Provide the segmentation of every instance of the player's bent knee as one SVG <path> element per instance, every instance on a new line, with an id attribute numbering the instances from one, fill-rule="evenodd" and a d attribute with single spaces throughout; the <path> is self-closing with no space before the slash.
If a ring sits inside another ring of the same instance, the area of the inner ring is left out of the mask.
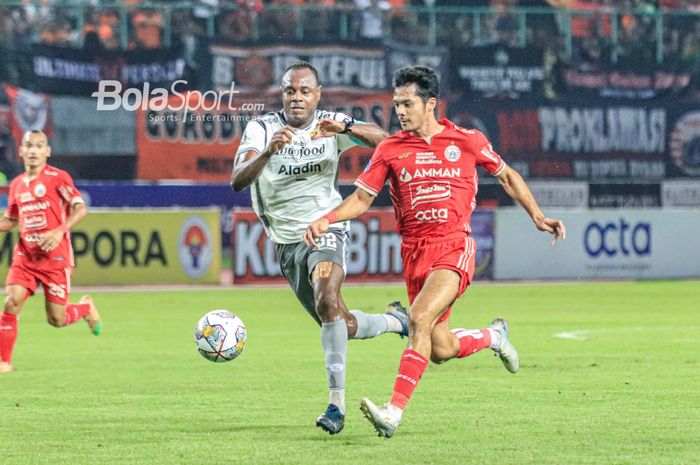
<path id="1" fill-rule="evenodd" d="M 65 322 L 64 319 L 56 317 L 57 316 L 51 315 L 47 315 L 47 321 L 49 325 L 56 327 L 60 327 L 64 326 Z"/>
<path id="2" fill-rule="evenodd" d="M 11 295 L 7 295 L 4 302 L 4 308 L 3 310 L 9 313 L 16 313 L 20 310 L 22 305 L 22 301 Z"/>
<path id="3" fill-rule="evenodd" d="M 339 303 L 338 295 L 334 292 L 322 292 L 315 298 L 316 313 L 321 317 L 327 316 L 336 315 L 338 311 Z"/>

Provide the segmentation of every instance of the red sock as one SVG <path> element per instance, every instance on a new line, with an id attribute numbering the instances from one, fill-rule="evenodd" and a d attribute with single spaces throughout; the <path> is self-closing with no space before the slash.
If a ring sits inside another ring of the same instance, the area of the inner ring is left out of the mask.
<path id="1" fill-rule="evenodd" d="M 460 329 L 453 329 L 452 331 L 458 339 L 460 348 L 456 358 L 464 358 L 486 348 L 490 347 L 492 340 L 489 329 L 477 330 Z"/>
<path id="2" fill-rule="evenodd" d="M 0 316 L 0 360 L 7 363 L 11 363 L 12 354 L 16 339 L 18 330 L 18 315 L 4 312 Z"/>
<path id="3" fill-rule="evenodd" d="M 87 302 L 82 304 L 70 304 L 66 305 L 66 309 L 65 326 L 70 325 L 81 319 L 89 313 L 90 306 Z"/>
<path id="4" fill-rule="evenodd" d="M 428 359 L 422 355 L 410 349 L 406 349 L 402 355 L 398 372 L 391 400 L 391 403 L 397 407 L 404 409 L 422 376 L 428 364 Z"/>

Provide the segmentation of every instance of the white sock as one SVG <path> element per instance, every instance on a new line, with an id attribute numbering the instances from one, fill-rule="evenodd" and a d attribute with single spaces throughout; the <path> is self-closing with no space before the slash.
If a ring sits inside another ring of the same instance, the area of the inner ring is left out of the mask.
<path id="1" fill-rule="evenodd" d="M 329 403 L 336 405 L 344 416 L 345 412 L 345 389 L 330 389 Z"/>
<path id="2" fill-rule="evenodd" d="M 387 314 L 382 314 L 387 323 L 387 328 L 388 326 L 387 332 L 400 333 L 402 330 L 402 326 L 400 321 L 395 317 L 391 315 Z"/>
<path id="3" fill-rule="evenodd" d="M 492 350 L 496 350 L 500 347 L 501 339 L 501 333 L 491 328 L 487 328 L 491 336 L 491 343 L 490 347 Z"/>

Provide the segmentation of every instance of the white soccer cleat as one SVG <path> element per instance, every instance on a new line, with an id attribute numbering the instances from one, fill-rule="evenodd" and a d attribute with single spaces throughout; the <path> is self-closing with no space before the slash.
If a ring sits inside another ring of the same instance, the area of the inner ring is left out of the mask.
<path id="1" fill-rule="evenodd" d="M 361 410 L 366 418 L 372 423 L 376 431 L 380 437 L 390 438 L 393 437 L 400 422 L 403 411 L 389 402 L 380 407 L 378 407 L 366 397 L 361 400 Z"/>
<path id="2" fill-rule="evenodd" d="M 7 362 L 1 361 L 0 362 L 0 373 L 9 373 L 13 371 L 13 368 L 11 364 Z"/>
<path id="3" fill-rule="evenodd" d="M 509 332 L 508 323 L 505 319 L 499 318 L 494 319 L 489 327 L 500 334 L 501 340 L 498 349 L 493 349 L 495 353 L 501 360 L 508 371 L 515 374 L 519 369 L 519 356 L 517 351 L 513 345 L 509 340 Z"/>

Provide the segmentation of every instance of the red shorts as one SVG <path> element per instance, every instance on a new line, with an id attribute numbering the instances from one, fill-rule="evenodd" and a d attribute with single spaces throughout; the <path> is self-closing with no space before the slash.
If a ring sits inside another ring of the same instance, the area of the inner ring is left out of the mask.
<path id="1" fill-rule="evenodd" d="M 459 290 L 455 299 L 463 294 L 473 279 L 475 266 L 476 242 L 464 233 L 459 233 L 438 238 L 422 239 L 404 238 L 402 245 L 403 273 L 407 288 L 410 304 L 412 304 L 422 288 L 429 274 L 436 269 L 448 269 L 457 272 L 460 276 Z M 452 305 L 450 305 L 437 321 L 439 323 L 448 319 L 451 312 Z"/>
<path id="2" fill-rule="evenodd" d="M 66 304 L 69 299 L 71 279 L 73 270 L 72 267 L 53 269 L 36 269 L 27 267 L 20 264 L 13 264 L 10 269 L 6 278 L 6 285 L 19 285 L 25 288 L 33 295 L 37 287 L 39 282 L 43 285 L 46 300 L 52 302 L 59 304 Z"/>

